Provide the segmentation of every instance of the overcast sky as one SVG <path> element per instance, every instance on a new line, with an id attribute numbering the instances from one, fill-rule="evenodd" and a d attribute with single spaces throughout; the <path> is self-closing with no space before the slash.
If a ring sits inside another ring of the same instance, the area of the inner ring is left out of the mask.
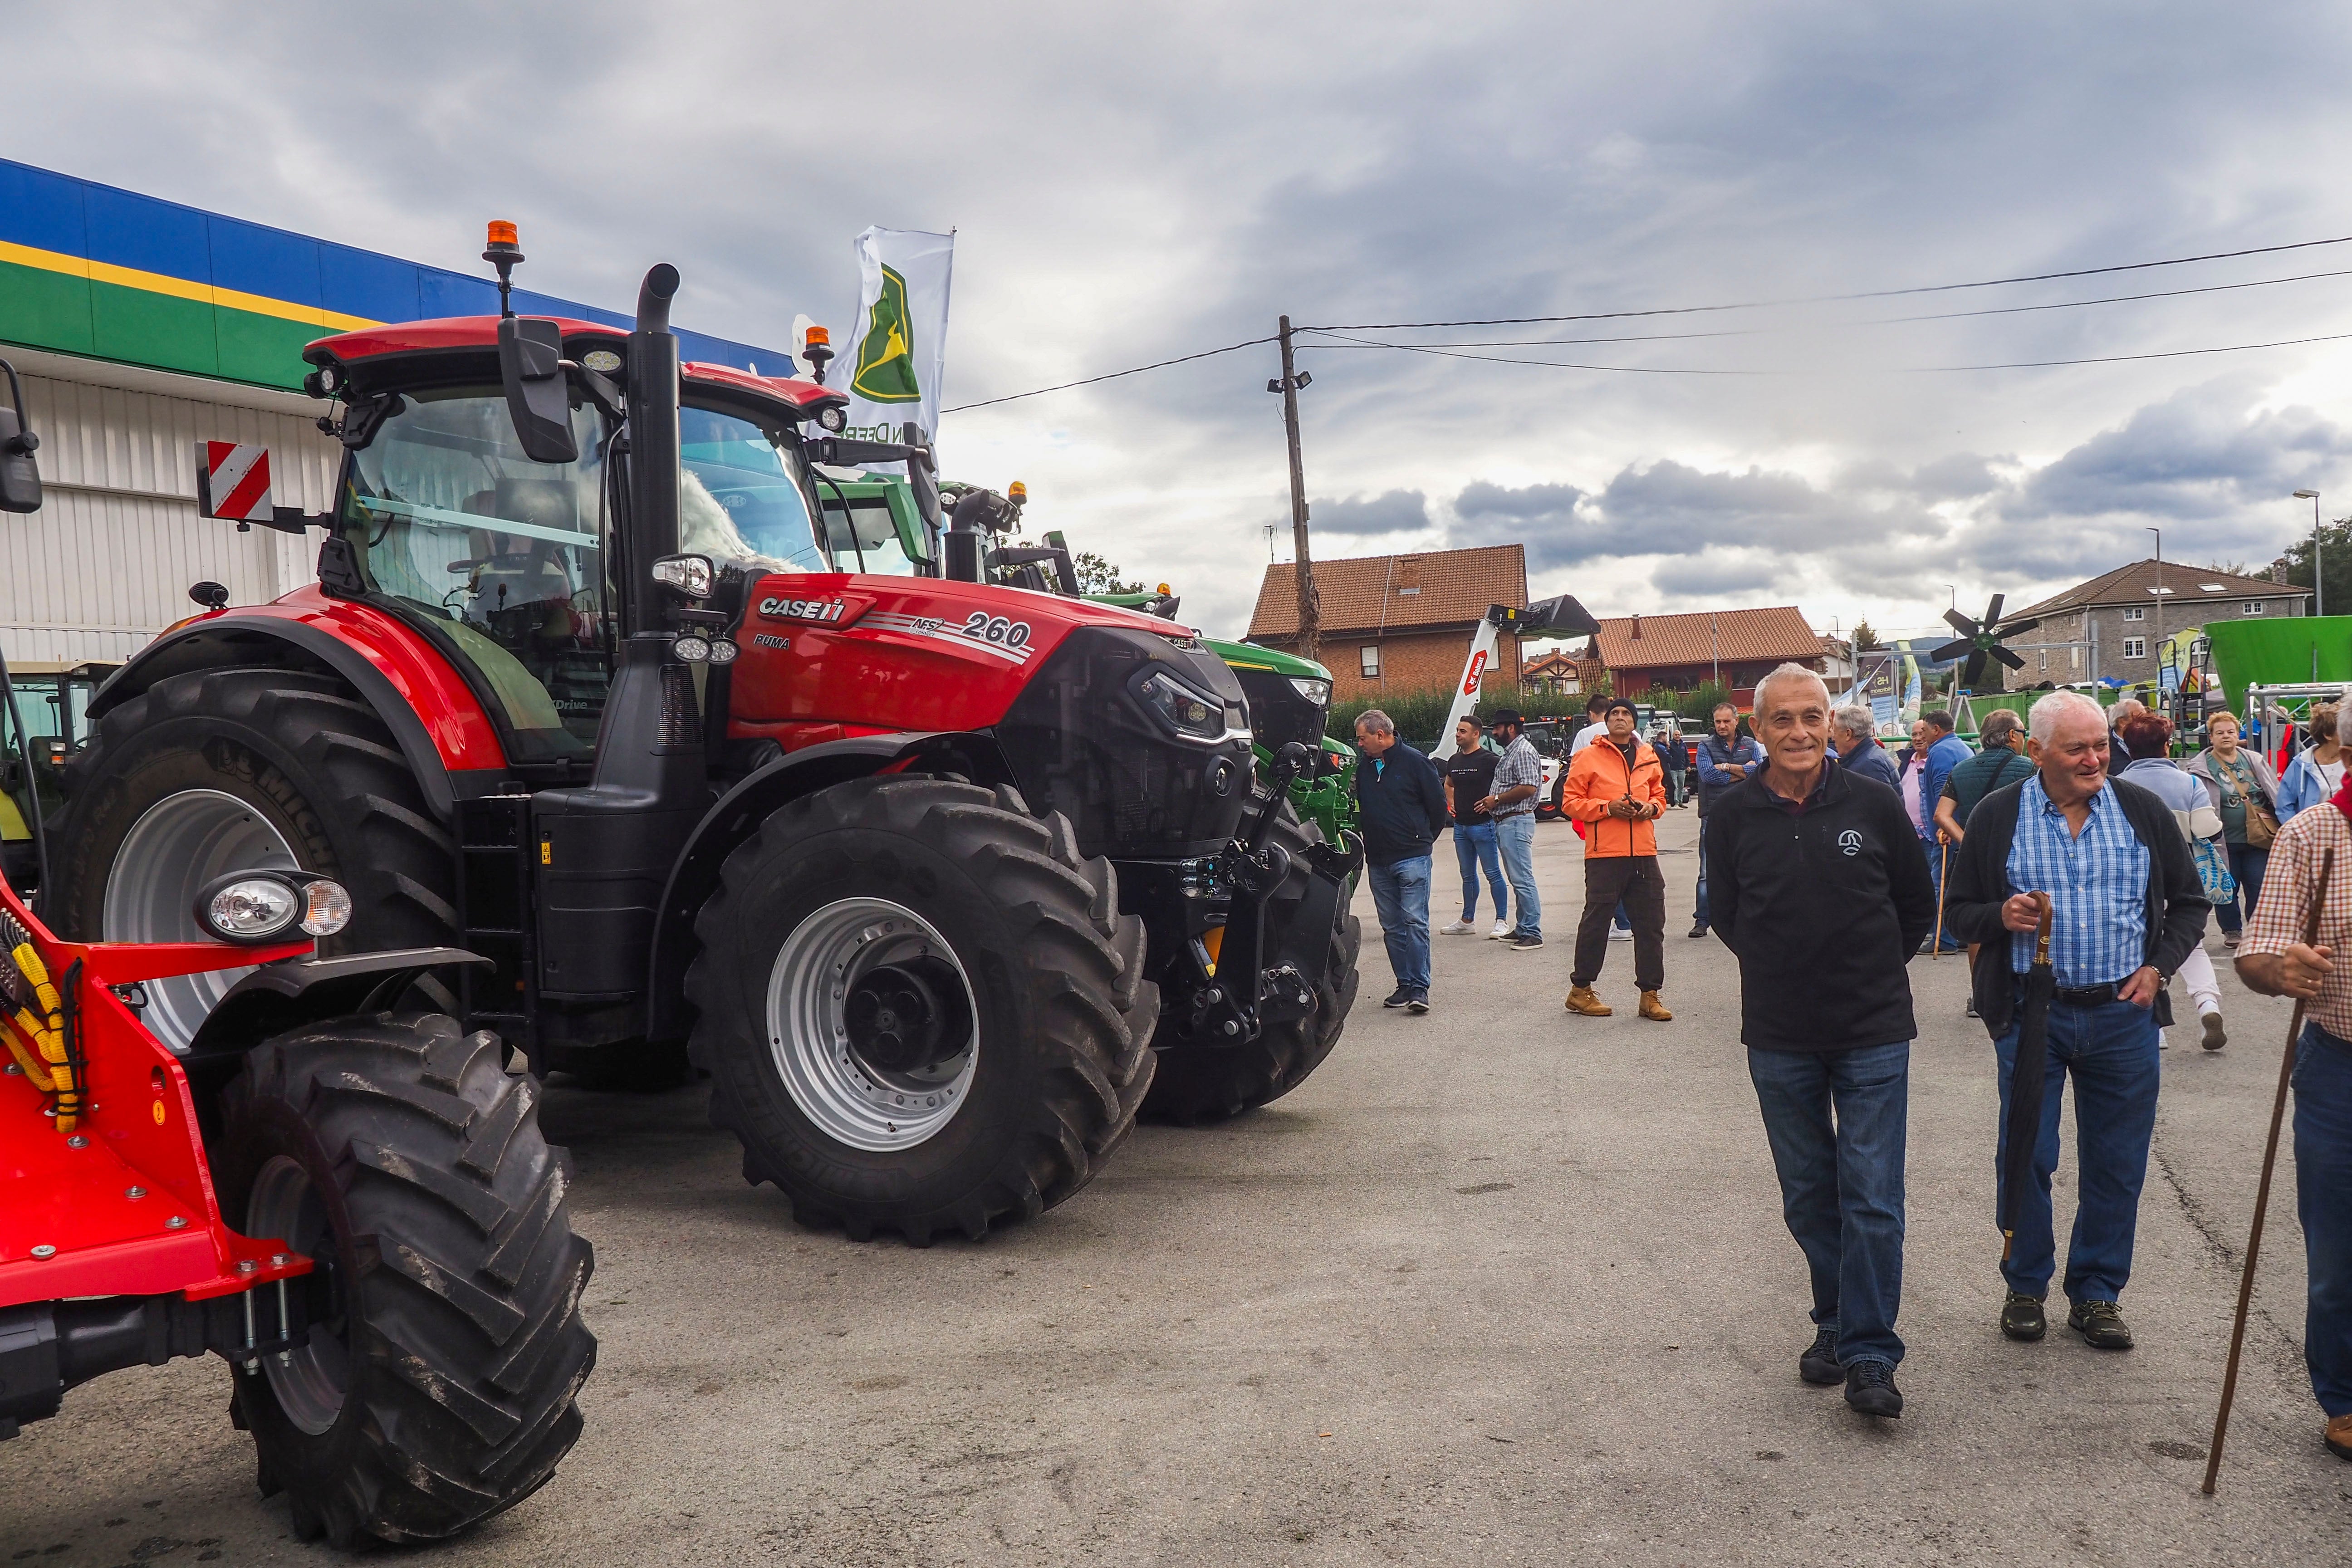
<path id="1" fill-rule="evenodd" d="M 485 217 L 521 223 L 531 287 L 622 308 L 655 258 L 683 269 L 682 322 L 780 347 L 803 311 L 845 332 L 856 303 L 852 237 L 867 224 L 959 232 L 947 387 L 950 405 L 1264 335 L 1280 312 L 1318 325 L 1661 310 L 1971 281 L 2352 236 L 2345 163 L 2352 13 L 2324 5 L 1704 6 L 1064 5 L 373 7 L 56 5 L 3 1 L 5 155 L 244 217 L 474 272 Z M 2163 353 L 2352 332 L 2352 277 L 2045 310 L 2013 308 L 2352 270 L 2352 244 L 2068 280 L 1881 300 L 1534 326 L 1355 333 L 1424 346 L 1644 338 L 1450 351 L 1624 369 L 1498 363 L 1306 339 L 1305 458 L 1320 557 L 1525 540 L 1537 595 L 1572 591 L 1601 615 L 1796 602 L 1817 626 L 1916 627 L 1997 590 L 2028 597 L 2150 552 L 2158 525 L 2167 559 L 2265 564 L 2311 520 L 2302 487 L 2352 512 L 2352 342 L 2034 370 L 1937 368 Z M 940 447 L 950 477 L 1030 484 L 1032 520 L 1185 595 L 1187 620 L 1237 634 L 1287 502 L 1273 350 L 1264 348 L 946 419 Z"/>

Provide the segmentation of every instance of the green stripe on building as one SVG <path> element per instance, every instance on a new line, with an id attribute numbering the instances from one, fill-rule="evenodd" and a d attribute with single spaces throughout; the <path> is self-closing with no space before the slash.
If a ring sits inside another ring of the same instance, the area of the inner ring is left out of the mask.
<path id="1" fill-rule="evenodd" d="M 324 327 L 7 262 L 0 262 L 0 342 L 296 391 L 308 369 L 300 357 L 304 345 L 330 333 Z"/>

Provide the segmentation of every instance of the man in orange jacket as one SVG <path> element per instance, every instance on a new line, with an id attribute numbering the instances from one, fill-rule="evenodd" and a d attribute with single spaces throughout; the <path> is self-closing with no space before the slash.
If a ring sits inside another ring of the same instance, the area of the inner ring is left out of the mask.
<path id="1" fill-rule="evenodd" d="M 1612 915 L 1622 899 L 1632 920 L 1640 1017 L 1664 1023 L 1673 1017 L 1662 1002 L 1664 891 L 1653 825 L 1666 808 L 1662 768 L 1654 750 L 1635 736 L 1636 710 L 1631 700 L 1617 697 L 1605 710 L 1606 733 L 1575 755 L 1563 786 L 1565 814 L 1585 826 L 1584 862 L 1587 899 L 1578 932 L 1567 1010 L 1589 1016 L 1608 1016 L 1612 1012 L 1591 989 L 1605 962 Z"/>

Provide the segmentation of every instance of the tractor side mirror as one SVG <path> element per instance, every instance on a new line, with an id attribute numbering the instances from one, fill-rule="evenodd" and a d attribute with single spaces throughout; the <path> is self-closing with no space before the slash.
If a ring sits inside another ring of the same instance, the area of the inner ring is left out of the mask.
<path id="1" fill-rule="evenodd" d="M 569 392 L 562 355 L 561 325 L 551 319 L 508 316 L 499 321 L 498 354 L 507 403 L 520 444 L 531 461 L 545 463 L 575 462 L 579 454 L 570 418 Z"/>
<path id="2" fill-rule="evenodd" d="M 5 371 L 12 396 L 12 406 L 0 409 L 0 511 L 29 514 L 42 505 L 42 488 L 34 454 L 38 445 L 38 437 L 28 428 L 21 386 L 14 366 L 0 359 L 0 371 Z"/>

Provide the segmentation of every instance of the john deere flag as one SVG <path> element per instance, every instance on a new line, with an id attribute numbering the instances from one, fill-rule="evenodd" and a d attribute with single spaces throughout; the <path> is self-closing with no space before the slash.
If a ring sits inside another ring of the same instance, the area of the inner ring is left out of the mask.
<path id="1" fill-rule="evenodd" d="M 861 303 L 852 333 L 828 383 L 850 396 L 845 435 L 864 439 L 898 440 L 904 423 L 914 422 L 928 439 L 937 431 L 954 236 L 870 227 L 858 236 L 855 244 L 861 273 Z"/>

